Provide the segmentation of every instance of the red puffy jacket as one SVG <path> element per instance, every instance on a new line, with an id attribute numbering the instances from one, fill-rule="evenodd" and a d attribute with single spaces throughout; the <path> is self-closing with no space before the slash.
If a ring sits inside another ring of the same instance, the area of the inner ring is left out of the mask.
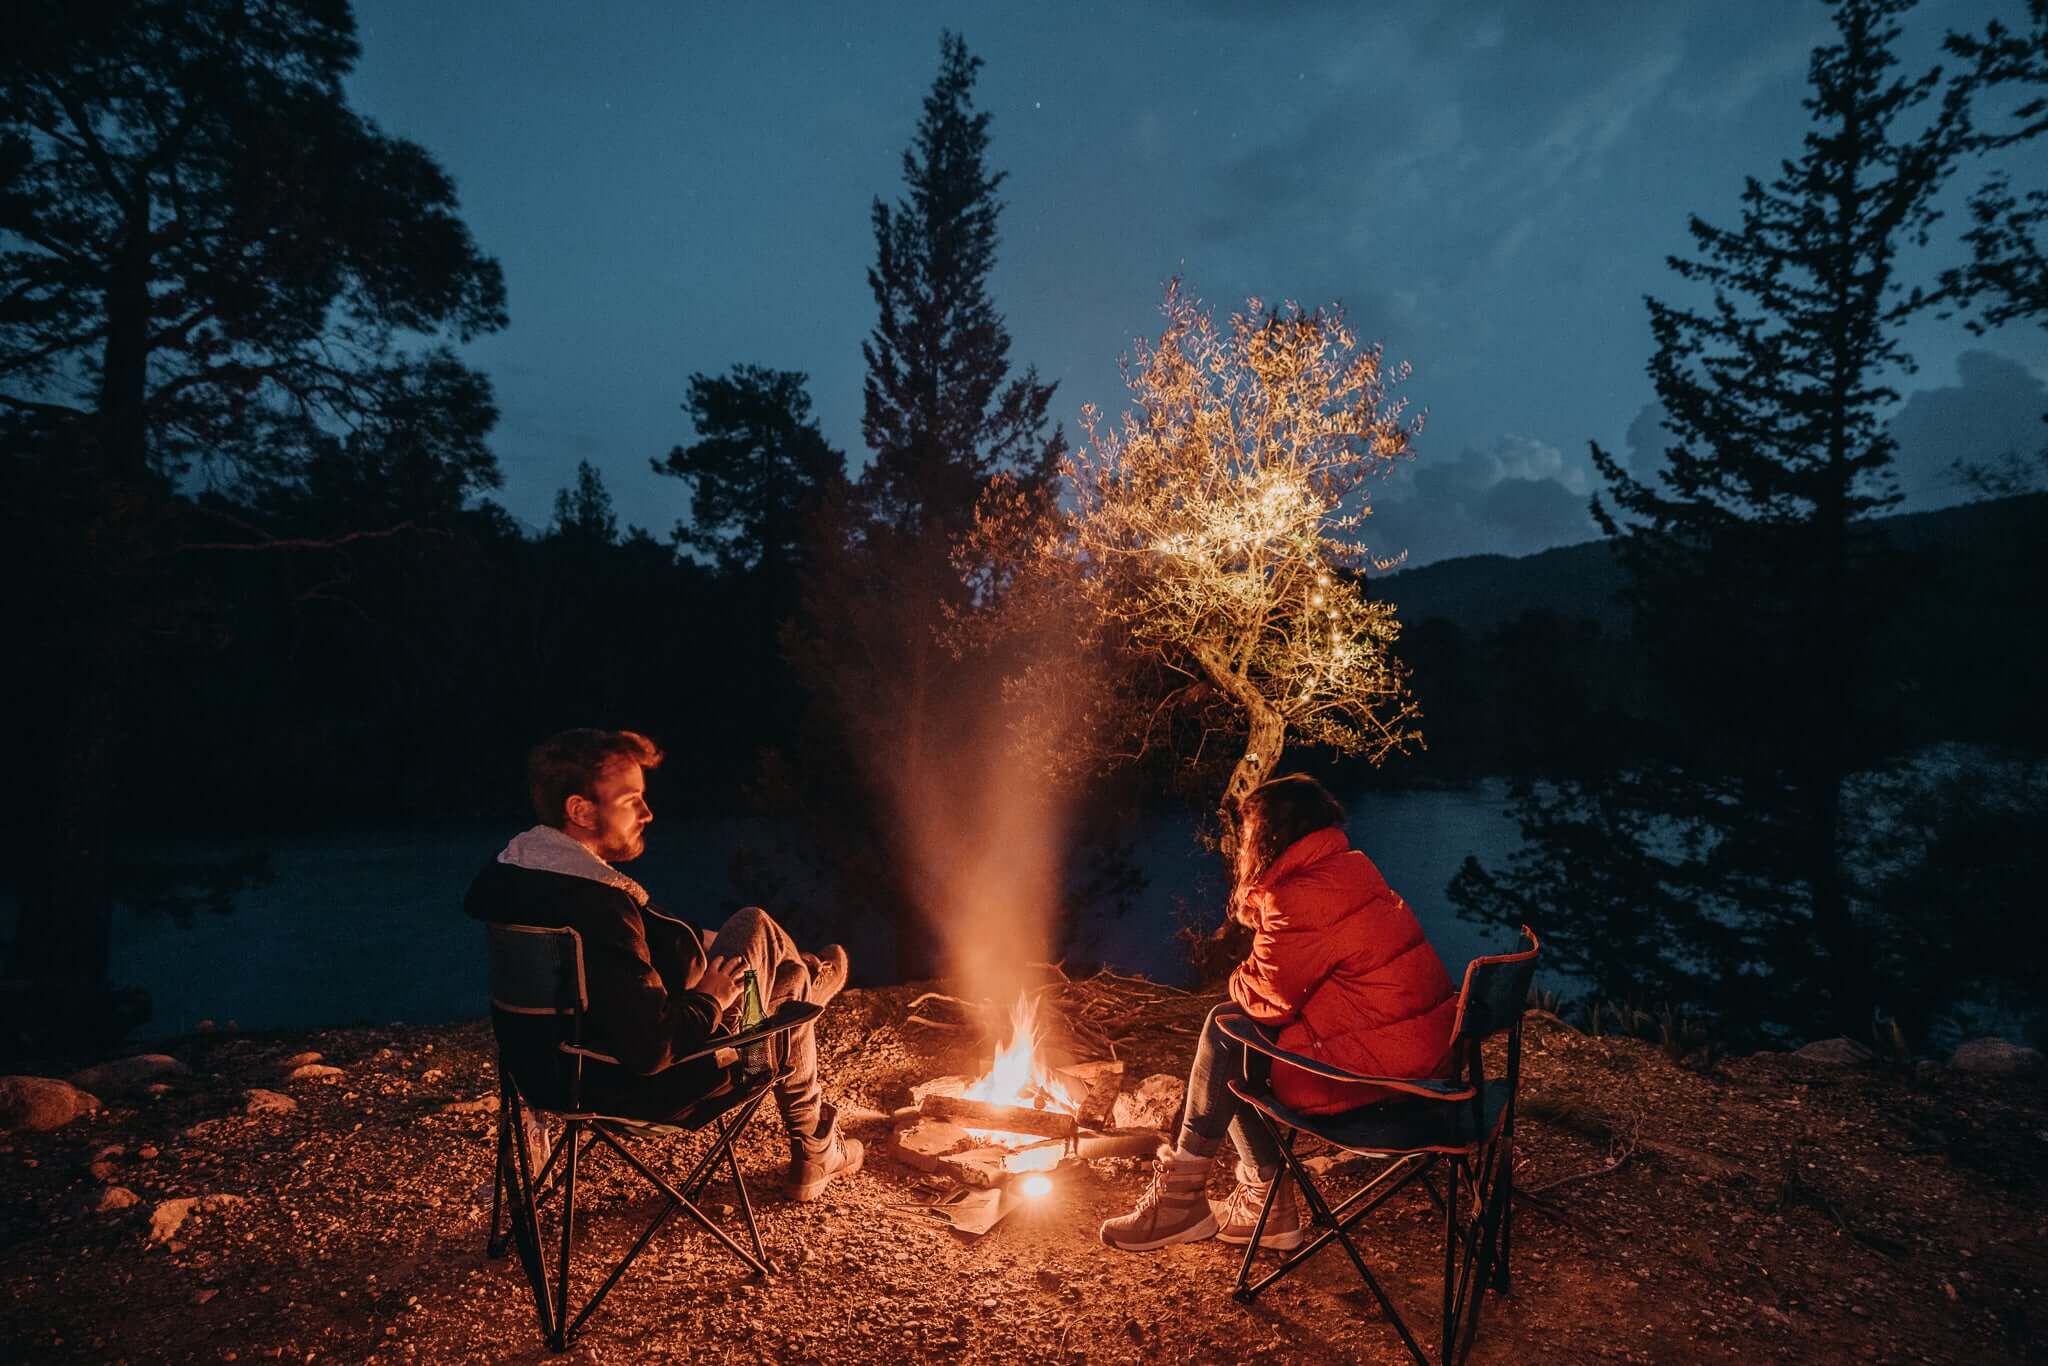
<path id="1" fill-rule="evenodd" d="M 1342 829 L 1332 827 L 1310 834 L 1285 849 L 1245 897 L 1256 927 L 1251 953 L 1229 978 L 1230 997 L 1253 1018 L 1275 1029 L 1280 1047 L 1366 1075 L 1417 1078 L 1444 1075 L 1456 1003 L 1445 968 L 1408 906 L 1364 854 L 1350 848 Z M 1303 1113 L 1331 1113 L 1386 1097 L 1386 1088 L 1339 1083 L 1276 1061 L 1271 1086 L 1279 1101 Z"/>

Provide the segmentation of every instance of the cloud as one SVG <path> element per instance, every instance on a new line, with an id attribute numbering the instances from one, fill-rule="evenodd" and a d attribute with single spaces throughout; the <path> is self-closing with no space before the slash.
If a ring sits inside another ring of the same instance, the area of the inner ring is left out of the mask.
<path id="1" fill-rule="evenodd" d="M 1480 552 L 1516 556 L 1590 539 L 1599 534 L 1586 508 L 1593 477 L 1589 462 L 1568 460 L 1559 448 L 1524 436 L 1506 435 L 1486 450 L 1468 448 L 1450 461 L 1418 463 L 1376 500 L 1366 529 L 1368 542 L 1375 555 L 1407 554 L 1410 566 Z"/>
<path id="2" fill-rule="evenodd" d="M 2048 410 L 2048 389 L 2020 363 L 1987 350 L 1968 350 L 1957 358 L 1959 385 L 1914 391 L 1888 426 L 1898 447 L 1894 466 L 1904 498 L 1902 511 L 1921 511 L 1965 501 L 1971 492 L 1954 471 L 1956 461 L 1990 465 L 2009 452 L 2027 455 L 2048 446 L 2048 428 L 2041 419 Z"/>

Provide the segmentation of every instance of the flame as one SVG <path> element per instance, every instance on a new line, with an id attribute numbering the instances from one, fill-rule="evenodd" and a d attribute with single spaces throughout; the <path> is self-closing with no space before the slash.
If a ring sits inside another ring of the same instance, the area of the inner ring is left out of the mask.
<path id="1" fill-rule="evenodd" d="M 990 1103 L 1079 1115 L 1081 1105 L 1065 1084 L 1048 1069 L 1039 1048 L 1044 1028 L 1037 1017 L 1036 1004 L 1027 993 L 1020 993 L 1011 1013 L 1010 1037 L 996 1052 L 988 1072 L 962 1092 L 964 1098 Z M 966 1131 L 979 1142 L 1023 1149 L 1004 1164 L 1010 1171 L 1039 1171 L 1058 1165 L 1063 1145 L 1036 1135 L 1009 1131 L 970 1128 Z"/>

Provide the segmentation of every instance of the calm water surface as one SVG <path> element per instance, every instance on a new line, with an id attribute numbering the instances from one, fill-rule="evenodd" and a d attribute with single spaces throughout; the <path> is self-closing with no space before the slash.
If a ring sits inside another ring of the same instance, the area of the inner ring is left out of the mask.
<path id="1" fill-rule="evenodd" d="M 509 830 L 421 834 L 355 833 L 269 845 L 275 881 L 244 893 L 232 914 L 204 916 L 186 929 L 161 916 L 116 913 L 113 978 L 150 991 L 155 1013 L 142 1035 L 176 1035 L 206 1019 L 256 1029 L 399 1020 L 423 1023 L 478 1017 L 486 1008 L 478 928 L 459 912 L 461 897 L 476 869 L 501 847 Z M 1444 886 L 1468 853 L 1496 863 L 1519 843 L 1500 782 L 1461 791 L 1367 795 L 1348 801 L 1350 834 L 1412 905 L 1455 979 L 1470 956 L 1507 946 L 1506 938 L 1455 919 Z M 1140 828 L 1133 853 L 1148 882 L 1126 912 L 1076 926 L 1064 953 L 1175 982 L 1186 972 L 1172 931 L 1188 913 L 1213 923 L 1224 892 L 1218 860 L 1197 846 L 1187 820 L 1159 817 Z M 647 855 L 630 867 L 664 908 L 700 923 L 715 923 L 734 900 L 725 869 L 736 848 L 773 846 L 776 835 L 756 822 L 656 822 Z M 886 926 L 833 924 L 823 891 L 796 883 L 781 914 L 802 942 L 845 941 L 857 965 L 886 965 L 892 958 Z M 231 853 L 230 846 L 176 846 L 189 855 Z"/>

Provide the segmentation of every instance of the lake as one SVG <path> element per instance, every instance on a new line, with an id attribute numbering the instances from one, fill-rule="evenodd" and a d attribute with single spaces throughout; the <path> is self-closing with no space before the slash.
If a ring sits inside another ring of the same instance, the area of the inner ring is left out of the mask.
<path id="1" fill-rule="evenodd" d="M 368 1022 L 437 1022 L 481 1016 L 486 1000 L 478 928 L 460 912 L 461 897 L 476 869 L 501 848 L 510 830 L 424 833 L 351 833 L 250 844 L 170 844 L 152 855 L 215 856 L 267 848 L 275 876 L 269 885 L 244 892 L 231 914 L 201 916 L 190 928 L 123 908 L 116 914 L 112 980 L 149 990 L 155 1010 L 140 1037 L 184 1034 L 205 1019 L 250 1030 Z M 1444 887 L 1468 853 L 1496 863 L 1520 843 L 1500 781 L 1465 790 L 1367 794 L 1347 800 L 1349 833 L 1412 905 L 1455 980 L 1469 957 L 1511 946 L 1511 938 L 1457 920 Z M 1224 895 L 1220 865 L 1195 843 L 1187 818 L 1149 818 L 1136 833 L 1133 854 L 1148 883 L 1125 912 L 1077 925 L 1063 951 L 1072 961 L 1092 960 L 1166 981 L 1185 981 L 1186 968 L 1173 932 L 1186 910 L 1213 922 Z M 760 822 L 668 820 L 650 828 L 648 854 L 629 867 L 662 907 L 693 921 L 716 923 L 718 906 L 733 901 L 725 870 L 734 849 L 774 842 Z M 783 916 L 801 942 L 844 941 L 855 961 L 855 982 L 874 979 L 860 969 L 892 962 L 887 926 L 828 924 L 824 893 L 806 888 Z"/>

